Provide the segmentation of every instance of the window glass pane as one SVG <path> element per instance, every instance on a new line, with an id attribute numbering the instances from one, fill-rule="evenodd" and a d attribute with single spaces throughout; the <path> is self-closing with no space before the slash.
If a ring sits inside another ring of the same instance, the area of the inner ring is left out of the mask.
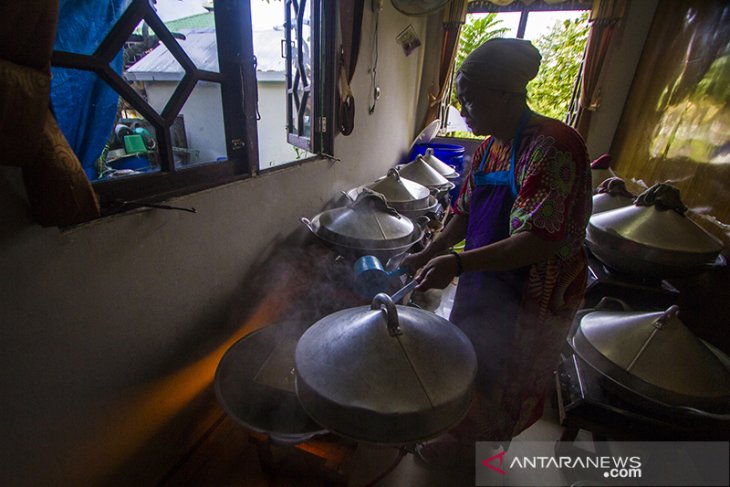
<path id="1" fill-rule="evenodd" d="M 290 40 L 292 81 L 290 87 L 291 109 L 290 120 L 292 133 L 297 136 L 308 138 L 311 133 L 311 96 L 312 69 L 311 46 L 312 34 L 310 26 L 310 4 L 303 0 L 297 3 L 291 2 L 291 15 Z"/>
<path id="2" fill-rule="evenodd" d="M 215 24 L 212 0 L 207 1 L 195 0 L 158 0 L 157 12 L 169 30 L 198 69 L 210 71 L 219 72 Z M 179 8 L 183 6 L 188 8 Z"/>
<path id="3" fill-rule="evenodd" d="M 226 161 L 226 148 L 220 85 L 216 83 L 200 81 L 196 85 L 176 119 L 171 128 L 174 161 L 177 168 L 184 168 L 203 163 Z"/>
<path id="4" fill-rule="evenodd" d="M 586 23 L 585 27 L 587 28 L 587 11 L 583 10 L 571 10 L 569 11 L 537 11 L 529 13 L 525 33 L 525 38 L 534 41 L 541 37 L 547 36 L 550 31 L 561 28 L 558 24 L 562 24 L 565 20 L 575 21 L 582 16 L 586 17 Z"/>
<path id="5" fill-rule="evenodd" d="M 561 120 L 566 120 L 572 95 L 575 89 L 589 29 L 587 21 L 588 11 L 558 11 L 554 12 L 531 12 L 528 17 L 525 36 L 529 36 L 542 55 L 542 60 L 538 74 L 528 85 L 528 97 L 531 107 L 536 111 L 544 115 Z"/>
<path id="6" fill-rule="evenodd" d="M 96 164 L 99 179 L 108 179 L 133 176 L 160 171 L 158 146 L 155 128 L 120 98 L 120 103 L 123 107 L 102 153 Z"/>
<path id="7" fill-rule="evenodd" d="M 213 0 L 153 0 L 151 3 L 158 16 L 166 23 L 179 19 L 190 18 L 200 14 L 205 14 L 211 10 L 213 5 Z"/>
<path id="8" fill-rule="evenodd" d="M 55 50 L 84 54 L 93 54 L 101 42 L 131 2 L 131 0 L 108 0 L 101 2 L 75 2 L 69 1 L 61 2 L 57 30 L 56 40 L 54 46 Z"/>
<path id="9" fill-rule="evenodd" d="M 508 30 L 498 37 L 516 37 L 517 35 L 521 12 L 498 12 L 494 18 L 499 22 L 499 28 L 504 28 Z M 487 14 L 473 14 L 474 16 L 483 15 L 489 15 Z"/>
<path id="10" fill-rule="evenodd" d="M 285 40 L 284 22 L 284 2 L 261 0 L 252 0 L 251 5 L 252 13 L 254 54 L 257 59 L 257 68 L 258 110 L 260 117 L 258 123 L 259 169 L 270 168 L 310 156 L 310 154 L 287 143 L 286 118 L 286 107 L 287 93 L 285 73 L 286 69 L 286 61 L 282 54 L 282 44 Z"/>
<path id="11" fill-rule="evenodd" d="M 528 100 L 532 109 L 544 115 L 559 119 L 565 119 L 570 101 L 579 71 L 588 31 L 587 10 L 573 10 L 571 11 L 534 11 L 528 13 L 525 35 L 540 51 L 542 56 L 541 66 L 537 76 L 528 86 Z M 512 37 L 516 36 L 521 13 L 517 12 L 500 12 L 493 15 L 494 19 L 485 25 L 477 24 L 479 18 L 483 24 L 490 14 L 469 14 L 461 33 L 457 63 L 485 40 L 481 37 L 490 29 L 506 29 L 498 37 Z M 457 114 L 460 107 L 452 92 L 445 131 L 448 135 L 458 137 L 470 137 L 470 130 L 464 127 L 463 122 Z"/>
<path id="12" fill-rule="evenodd" d="M 159 41 L 155 32 L 142 20 L 124 48 L 124 60 L 123 77 L 130 85 L 156 112 L 161 114 L 175 89 L 184 76 L 185 72 L 182 66 L 165 44 Z M 154 89 L 163 87 L 166 89 Z M 166 96 L 162 97 L 163 92 Z"/>

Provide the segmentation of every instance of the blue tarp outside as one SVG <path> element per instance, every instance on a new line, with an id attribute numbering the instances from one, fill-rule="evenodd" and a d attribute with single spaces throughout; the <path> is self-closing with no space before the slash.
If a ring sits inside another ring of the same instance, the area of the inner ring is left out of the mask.
<path id="1" fill-rule="evenodd" d="M 118 103 L 119 95 L 93 72 L 54 67 L 51 94 L 53 110 L 60 128 L 79 159 L 90 181 L 99 178 L 94 164 L 101 154 L 113 130 Z M 57 37 L 54 46 L 56 50 L 87 54 L 93 53 L 116 21 L 122 14 L 131 0 L 61 0 Z M 123 51 L 121 50 L 110 64 L 115 71 L 121 74 L 123 63 Z"/>

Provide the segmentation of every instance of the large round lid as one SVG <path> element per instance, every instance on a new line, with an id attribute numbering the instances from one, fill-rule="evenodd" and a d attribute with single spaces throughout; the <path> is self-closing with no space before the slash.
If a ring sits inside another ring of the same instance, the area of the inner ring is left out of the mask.
<path id="1" fill-rule="evenodd" d="M 423 157 L 419 155 L 415 160 L 405 165 L 400 168 L 400 176 L 419 183 L 429 188 L 434 188 L 439 190 L 452 188 L 453 184 L 428 164 L 425 161 Z"/>
<path id="2" fill-rule="evenodd" d="M 294 353 L 297 342 L 304 330 L 304 325 L 293 321 L 284 321 L 258 330 L 245 336 L 227 350 L 217 367 L 214 384 L 217 397 L 227 414 L 240 424 L 255 431 L 266 433 L 281 442 L 297 443 L 308 439 L 317 434 L 323 434 L 327 431 L 312 420 L 301 406 L 295 393 Z"/>
<path id="3" fill-rule="evenodd" d="M 459 175 L 457 171 L 451 166 L 445 163 L 435 156 L 432 148 L 428 148 L 423 156 L 423 160 L 440 174 L 447 179 L 458 179 Z"/>
<path id="4" fill-rule="evenodd" d="M 384 195 L 389 204 L 398 205 L 411 204 L 420 207 L 424 207 L 428 205 L 431 192 L 428 188 L 416 182 L 401 177 L 397 169 L 391 168 L 385 177 L 381 178 L 365 187 Z"/>
<path id="5" fill-rule="evenodd" d="M 388 295 L 377 294 L 371 305 L 339 311 L 320 320 L 307 330 L 298 342 L 295 353 L 297 394 L 301 404 L 314 420 L 330 431 L 360 441 L 379 444 L 402 445 L 423 441 L 445 432 L 461 420 L 470 407 L 472 387 L 477 365 L 475 352 L 468 338 L 454 325 L 430 312 L 406 306 L 396 306 Z"/>
<path id="6" fill-rule="evenodd" d="M 722 248 L 722 243 L 715 238 L 685 216 L 670 210 L 661 211 L 653 207 L 632 205 L 592 215 L 589 221 L 589 225 L 599 231 L 619 236 L 626 240 L 654 248 L 673 251 L 702 254 L 712 254 L 711 262 Z"/>
<path id="7" fill-rule="evenodd" d="M 387 204 L 383 195 L 365 188 L 357 197 L 355 201 L 346 206 L 327 210 L 315 216 L 311 222 L 305 219 L 302 220 L 317 236 L 330 243 L 352 247 L 373 249 L 398 247 L 414 242 L 420 235 L 419 230 L 411 220 L 402 216 Z"/>
<path id="8" fill-rule="evenodd" d="M 632 205 L 592 215 L 589 221 L 589 226 L 593 230 L 616 236 L 651 248 L 693 254 L 707 254 L 709 262 L 713 261 L 722 248 L 722 243 L 700 227 L 686 216 L 686 209 L 679 199 L 678 190 L 670 185 L 660 184 L 652 187 L 637 197 L 636 202 Z"/>
<path id="9" fill-rule="evenodd" d="M 607 376 L 627 387 L 655 400 L 687 406 L 724 405 L 726 409 L 730 404 L 730 372 L 715 354 L 684 325 L 678 317 L 679 307 L 673 306 L 664 312 L 598 311 L 585 314 L 573 339 L 574 348 L 580 355 Z"/>

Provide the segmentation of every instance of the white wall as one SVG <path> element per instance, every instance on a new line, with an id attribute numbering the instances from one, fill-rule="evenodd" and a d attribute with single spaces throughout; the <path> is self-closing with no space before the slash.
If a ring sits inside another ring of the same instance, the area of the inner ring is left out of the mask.
<path id="1" fill-rule="evenodd" d="M 198 151 L 198 158 L 191 161 L 200 163 L 215 161 L 221 157 L 226 157 L 226 150 L 223 118 L 220 85 L 215 83 L 199 81 L 179 113 L 183 116 L 187 141 L 189 149 Z M 174 82 L 158 81 L 146 81 L 145 86 L 149 104 L 160 114 L 178 85 Z"/>
<path id="2" fill-rule="evenodd" d="M 250 305 L 240 289 L 256 281 L 250 270 L 263 261 L 271 244 L 301 229 L 300 216 L 313 216 L 341 191 L 378 178 L 407 151 L 416 130 L 415 110 L 422 55 L 419 51 L 406 58 L 395 43 L 395 37 L 410 23 L 423 33 L 425 19 L 403 17 L 386 1 L 380 22 L 380 58 L 377 75 L 383 94 L 373 115 L 367 114 L 369 48 L 372 44 L 372 16 L 366 12 L 360 61 L 353 84 L 357 108 L 354 134 L 335 138 L 335 153 L 341 162 L 323 160 L 290 167 L 255 178 L 176 199 L 172 204 L 196 207 L 198 214 L 157 210 L 141 210 L 70 229 L 42 228 L 31 222 L 19 169 L 0 166 L 0 426 L 0 481 L 1 485 L 149 485 L 161 477 L 205 427 L 200 418 L 214 401 L 210 386 L 220 350 L 239 324 L 232 322 L 234 307 Z"/>
<path id="3" fill-rule="evenodd" d="M 200 151 L 197 162 L 210 162 L 226 156 L 220 89 L 217 83 L 199 82 L 180 112 L 184 117 L 188 147 Z M 297 160 L 302 152 L 297 152 L 286 140 L 286 105 L 285 82 L 282 75 L 280 81 L 258 82 L 259 110 L 261 118 L 258 122 L 260 168 L 266 169 Z M 160 81 L 147 81 L 146 86 L 149 104 L 160 113 L 176 88 L 177 83 Z"/>
<path id="4" fill-rule="evenodd" d="M 293 161 L 299 157 L 293 146 L 286 142 L 286 85 L 283 80 L 279 82 L 258 82 L 259 110 L 261 118 L 258 123 L 259 153 L 260 168 L 265 169 Z"/>

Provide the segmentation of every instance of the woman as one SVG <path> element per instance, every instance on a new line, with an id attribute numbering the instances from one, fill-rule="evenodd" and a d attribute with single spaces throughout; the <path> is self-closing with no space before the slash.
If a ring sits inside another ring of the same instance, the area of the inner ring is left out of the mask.
<path id="1" fill-rule="evenodd" d="M 506 443 L 541 416 L 544 396 L 551 381 L 567 331 L 583 297 L 587 273 L 583 242 L 591 205 L 590 169 L 584 141 L 571 127 L 533 112 L 527 106 L 526 85 L 538 72 L 541 56 L 529 41 L 518 39 L 493 39 L 480 46 L 464 61 L 456 77 L 456 93 L 462 107 L 461 114 L 476 135 L 488 135 L 476 151 L 462 191 L 454 205 L 454 215 L 445 228 L 426 249 L 405 259 L 403 265 L 417 270 L 418 290 L 446 287 L 456 276 L 460 276 L 450 320 L 465 332 L 474 345 L 478 358 L 475 401 L 466 419 L 451 432 L 464 444 L 480 440 Z M 465 237 L 465 252 L 442 254 Z"/>

